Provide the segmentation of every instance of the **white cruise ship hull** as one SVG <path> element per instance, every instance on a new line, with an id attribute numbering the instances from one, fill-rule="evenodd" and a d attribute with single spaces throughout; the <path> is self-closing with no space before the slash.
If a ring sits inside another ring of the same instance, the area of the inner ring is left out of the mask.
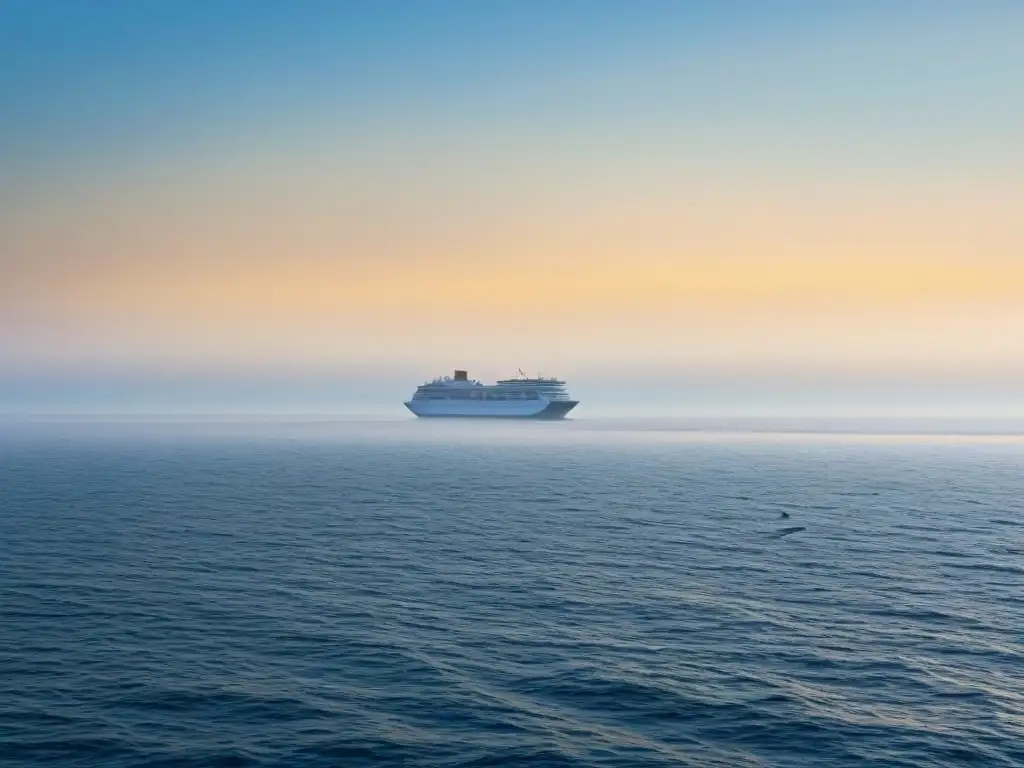
<path id="1" fill-rule="evenodd" d="M 429 400 L 412 400 L 405 402 L 405 406 L 418 417 L 466 417 L 489 418 L 546 419 L 563 419 L 579 402 L 574 400 L 547 400 L 543 399 L 516 401 Z"/>

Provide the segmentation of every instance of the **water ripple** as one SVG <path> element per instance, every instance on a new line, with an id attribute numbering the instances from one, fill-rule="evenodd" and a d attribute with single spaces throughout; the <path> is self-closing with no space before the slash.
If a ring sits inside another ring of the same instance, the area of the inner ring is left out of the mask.
<path id="1" fill-rule="evenodd" d="M 422 765 L 427 766 L 615 766 L 1024 765 L 1024 599 L 1024 450 L 1004 445 L 875 445 L 859 442 L 759 444 L 628 439 L 597 431 L 564 439 L 535 430 L 508 441 L 425 439 L 421 433 L 349 434 L 340 427 L 332 439 L 275 439 L 266 435 L 89 437 L 0 441 L 0 753 L 5 765 L 234 766 Z"/>

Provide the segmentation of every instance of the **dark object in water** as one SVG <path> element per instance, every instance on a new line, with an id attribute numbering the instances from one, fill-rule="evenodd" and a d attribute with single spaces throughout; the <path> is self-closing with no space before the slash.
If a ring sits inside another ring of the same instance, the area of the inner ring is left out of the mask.
<path id="1" fill-rule="evenodd" d="M 788 513 L 784 511 L 780 513 L 780 518 L 783 519 L 789 519 L 790 517 L 789 513 Z"/>
<path id="2" fill-rule="evenodd" d="M 798 532 L 806 530 L 806 526 L 791 526 L 777 531 L 773 538 L 780 538 L 787 535 Z"/>

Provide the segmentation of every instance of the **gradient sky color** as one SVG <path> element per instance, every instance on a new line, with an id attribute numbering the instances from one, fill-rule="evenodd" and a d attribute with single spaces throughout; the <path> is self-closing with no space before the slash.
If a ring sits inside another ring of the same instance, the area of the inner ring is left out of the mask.
<path id="1" fill-rule="evenodd" d="M 6 0 L 0 9 L 0 396 L 12 408 L 35 392 L 107 391 L 116 401 L 140 381 L 176 382 L 160 396 L 211 381 L 293 382 L 293 394 L 315 381 L 368 381 L 398 400 L 416 381 L 459 366 L 487 379 L 524 369 L 558 373 L 595 390 L 631 389 L 629 374 L 677 394 L 698 379 L 746 391 L 787 381 L 850 392 L 867 387 L 959 391 L 979 402 L 1022 392 L 1024 362 L 1024 3 L 1006 2 L 507 2 L 81 2 Z"/>

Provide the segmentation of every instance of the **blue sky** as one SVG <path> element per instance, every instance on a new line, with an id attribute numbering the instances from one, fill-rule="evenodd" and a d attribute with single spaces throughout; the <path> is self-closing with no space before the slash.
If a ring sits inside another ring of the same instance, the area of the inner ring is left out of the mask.
<path id="1" fill-rule="evenodd" d="M 518 3 L 424 2 L 359 4 L 240 2 L 14 2 L 0 5 L 0 42 L 7 62 L 0 80 L 0 103 L 6 116 L 0 149 L 115 161 L 120 153 L 203 143 L 230 144 L 237 135 L 274 142 L 276 132 L 302 131 L 315 137 L 367 123 L 386 130 L 407 117 L 437 121 L 457 132 L 457 120 L 511 121 L 524 127 L 588 115 L 615 131 L 622 121 L 635 124 L 724 127 L 744 136 L 746 124 L 813 142 L 855 120 L 880 144 L 884 138 L 904 151 L 942 136 L 948 151 L 983 128 L 989 140 L 1007 142 L 1010 128 L 994 119 L 1021 118 L 1021 97 L 1012 93 L 1022 56 L 1017 41 L 1024 11 L 1013 2 L 782 2 L 602 2 Z"/>

